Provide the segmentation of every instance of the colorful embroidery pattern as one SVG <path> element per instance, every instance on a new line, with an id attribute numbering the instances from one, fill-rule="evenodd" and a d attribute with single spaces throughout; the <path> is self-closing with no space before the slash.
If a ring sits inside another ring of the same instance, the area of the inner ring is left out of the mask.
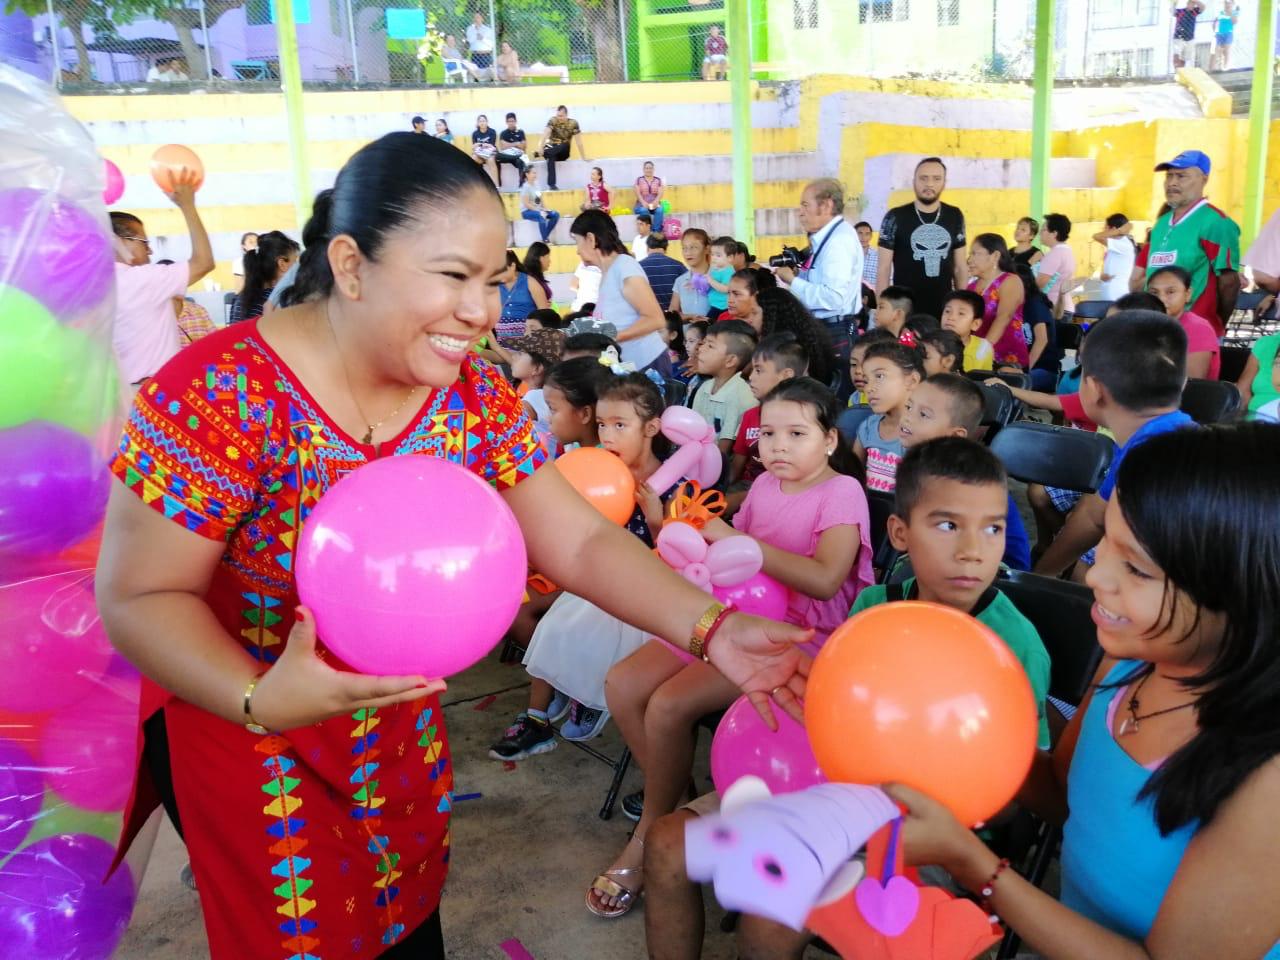
<path id="1" fill-rule="evenodd" d="M 296 767 L 296 760 L 286 755 L 290 744 L 283 737 L 268 735 L 258 741 L 255 750 L 268 756 L 261 765 L 269 771 L 269 778 L 261 787 L 262 792 L 273 798 L 262 810 L 271 821 L 266 831 L 273 839 L 268 852 L 280 858 L 271 866 L 271 874 L 281 881 L 272 892 L 283 901 L 275 910 L 286 918 L 278 927 L 287 935 L 280 945 L 287 951 L 285 960 L 316 960 L 315 951 L 321 942 L 314 934 L 318 924 L 307 916 L 316 908 L 316 901 L 305 896 L 314 883 L 303 875 L 311 866 L 311 860 L 301 856 L 309 841 L 297 835 L 306 827 L 306 821 L 296 815 L 303 801 L 292 795 L 302 781 L 288 774 Z"/>

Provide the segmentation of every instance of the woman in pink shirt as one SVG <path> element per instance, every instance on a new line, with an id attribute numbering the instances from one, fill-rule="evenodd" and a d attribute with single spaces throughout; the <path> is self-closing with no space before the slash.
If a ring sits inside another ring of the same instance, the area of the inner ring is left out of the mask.
<path id="1" fill-rule="evenodd" d="M 635 180 L 636 203 L 634 207 L 634 214 L 649 214 L 652 219 L 652 230 L 658 233 L 662 231 L 663 218 L 662 199 L 665 189 L 662 179 L 654 175 L 655 168 L 653 161 L 646 161 L 643 166 L 643 175 Z"/>
<path id="2" fill-rule="evenodd" d="M 1183 267 L 1169 266 L 1156 270 L 1148 279 L 1147 290 L 1162 301 L 1169 316 L 1177 320 L 1187 334 L 1187 377 L 1197 379 L 1218 379 L 1221 365 L 1220 345 L 1215 329 L 1209 321 L 1189 310 L 1188 306 L 1192 299 L 1192 278 Z"/>
<path id="3" fill-rule="evenodd" d="M 1046 251 L 1036 270 L 1037 282 L 1054 307 L 1054 318 L 1059 320 L 1072 304 L 1070 292 L 1074 285 L 1076 265 L 1073 251 L 1066 242 L 1071 232 L 1071 220 L 1063 214 L 1052 213 L 1045 216 L 1039 238 Z"/>

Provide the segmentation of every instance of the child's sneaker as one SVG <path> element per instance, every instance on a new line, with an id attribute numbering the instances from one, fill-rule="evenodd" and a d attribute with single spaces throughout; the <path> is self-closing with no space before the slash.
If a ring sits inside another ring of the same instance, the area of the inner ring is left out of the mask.
<path id="1" fill-rule="evenodd" d="M 562 721 L 570 712 L 573 702 L 566 694 L 556 690 L 547 711 L 548 721 L 553 724 Z"/>
<path id="2" fill-rule="evenodd" d="M 492 759 L 503 761 L 516 761 L 554 750 L 557 745 L 555 733 L 550 724 L 521 713 L 516 719 L 515 723 L 506 731 L 504 737 L 490 748 L 489 755 Z"/>
<path id="3" fill-rule="evenodd" d="M 589 708 L 575 701 L 569 712 L 569 719 L 561 728 L 560 733 L 563 738 L 570 741 L 587 741 L 600 735 L 608 721 L 610 716 L 608 711 Z"/>
<path id="4" fill-rule="evenodd" d="M 641 819 L 643 812 L 644 794 L 643 789 L 622 797 L 621 806 L 624 815 L 629 819 L 637 822 Z"/>

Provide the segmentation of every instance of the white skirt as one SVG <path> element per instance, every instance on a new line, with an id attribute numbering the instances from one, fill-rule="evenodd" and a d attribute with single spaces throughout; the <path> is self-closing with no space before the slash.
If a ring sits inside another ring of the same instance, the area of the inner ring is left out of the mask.
<path id="1" fill-rule="evenodd" d="M 536 628 L 523 660 L 529 674 L 546 681 L 573 699 L 592 709 L 605 710 L 604 683 L 609 668 L 642 646 L 648 638 L 645 632 L 621 621 L 580 597 L 565 592 L 553 603 Z"/>

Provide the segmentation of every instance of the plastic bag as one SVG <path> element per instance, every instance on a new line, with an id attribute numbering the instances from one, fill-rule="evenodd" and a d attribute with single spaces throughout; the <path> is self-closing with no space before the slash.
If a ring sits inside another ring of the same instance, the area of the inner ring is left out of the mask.
<path id="1" fill-rule="evenodd" d="M 66 112 L 50 87 L 0 63 L 0 955 L 48 960 L 106 958 L 114 951 L 128 924 L 136 893 L 135 869 L 127 863 L 106 880 L 134 768 L 139 680 L 137 672 L 114 652 L 102 628 L 93 594 L 93 573 L 110 481 L 106 464 L 119 436 L 123 405 L 111 344 L 114 303 L 114 244 L 102 198 L 108 172 L 87 131 Z"/>

